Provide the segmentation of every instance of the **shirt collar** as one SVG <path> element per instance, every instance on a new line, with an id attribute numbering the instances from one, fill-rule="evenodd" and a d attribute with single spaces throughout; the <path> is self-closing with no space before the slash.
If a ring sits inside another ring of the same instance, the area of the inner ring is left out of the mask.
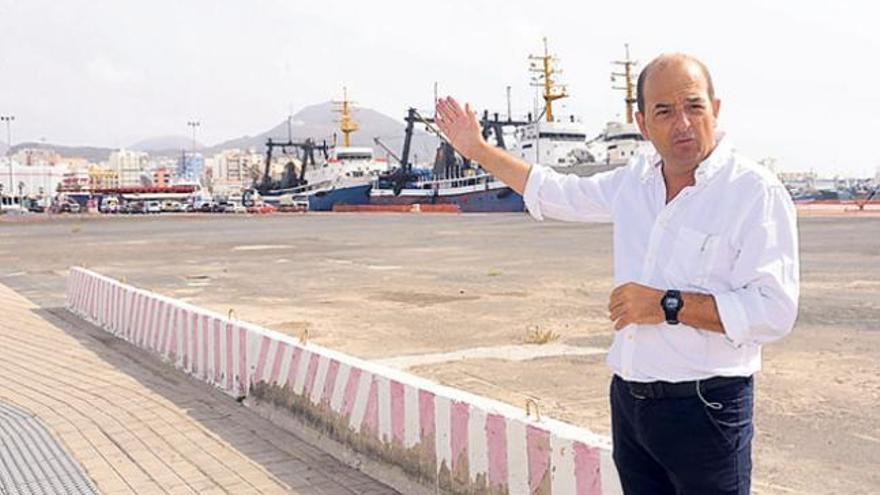
<path id="1" fill-rule="evenodd" d="M 723 166 L 728 160 L 733 151 L 731 140 L 724 131 L 716 131 L 715 136 L 716 140 L 716 144 L 715 148 L 705 160 L 699 164 L 695 173 L 695 182 L 699 184 L 712 178 Z M 641 177 L 643 181 L 647 181 L 655 174 L 661 173 L 661 168 L 662 158 L 656 151 L 652 154 L 647 156 L 647 163 Z"/>

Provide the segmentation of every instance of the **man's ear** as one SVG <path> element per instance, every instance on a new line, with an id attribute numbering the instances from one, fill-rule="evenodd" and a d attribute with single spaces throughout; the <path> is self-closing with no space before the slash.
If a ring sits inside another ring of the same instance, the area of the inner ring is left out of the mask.
<path id="1" fill-rule="evenodd" d="M 635 114 L 636 122 L 640 131 L 642 135 L 645 139 L 651 141 L 647 131 L 645 123 L 645 117 L 642 113 L 637 111 Z"/>
<path id="2" fill-rule="evenodd" d="M 712 101 L 712 106 L 715 119 L 717 120 L 719 116 L 721 105 L 721 100 L 715 97 Z"/>

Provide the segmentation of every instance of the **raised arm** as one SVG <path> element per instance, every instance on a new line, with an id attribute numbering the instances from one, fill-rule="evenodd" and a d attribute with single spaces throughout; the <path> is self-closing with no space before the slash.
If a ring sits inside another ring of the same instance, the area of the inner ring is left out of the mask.
<path id="1" fill-rule="evenodd" d="M 436 123 L 451 145 L 463 156 L 478 163 L 486 170 L 520 194 L 524 193 L 531 165 L 489 144 L 483 139 L 479 123 L 475 114 L 467 103 L 463 108 L 454 98 L 449 97 L 438 100 L 437 109 Z"/>

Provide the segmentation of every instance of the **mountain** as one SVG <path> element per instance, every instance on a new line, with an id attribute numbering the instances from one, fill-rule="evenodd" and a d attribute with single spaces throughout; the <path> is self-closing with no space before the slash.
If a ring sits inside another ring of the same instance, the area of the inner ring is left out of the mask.
<path id="1" fill-rule="evenodd" d="M 73 158 L 74 157 L 87 159 L 92 162 L 99 162 L 106 161 L 109 157 L 110 153 L 116 149 L 99 147 L 83 146 L 69 146 L 38 142 L 22 142 L 14 145 L 10 151 L 15 152 L 21 149 L 28 148 L 35 148 L 52 150 L 63 157 Z"/>
<path id="2" fill-rule="evenodd" d="M 265 153 L 265 144 L 268 138 L 279 141 L 286 141 L 288 137 L 288 128 L 294 141 L 311 138 L 318 142 L 326 140 L 328 144 L 332 144 L 336 135 L 336 142 L 341 145 L 342 137 L 337 120 L 339 114 L 333 111 L 334 107 L 332 101 L 305 107 L 290 118 L 290 127 L 287 121 L 282 122 L 270 129 L 255 136 L 246 136 L 226 141 L 203 150 L 207 155 L 231 148 L 247 149 L 252 148 L 261 153 Z M 384 157 L 387 153 L 373 142 L 376 136 L 397 155 L 400 155 L 403 147 L 405 126 L 404 122 L 367 108 L 357 108 L 353 114 L 353 119 L 359 124 L 359 130 L 351 135 L 352 146 L 361 146 L 372 147 L 377 157 Z M 438 139 L 420 130 L 418 125 L 413 137 L 410 158 L 420 162 L 433 158 Z"/>
<path id="3" fill-rule="evenodd" d="M 186 136 L 172 135 L 154 137 L 142 140 L 129 146 L 129 149 L 163 155 L 168 154 L 179 155 L 181 150 L 191 150 L 193 146 L 192 139 Z M 204 149 L 204 145 L 196 141 L 195 145 L 197 150 Z"/>
<path id="4" fill-rule="evenodd" d="M 353 117 L 360 129 L 352 134 L 352 146 L 373 147 L 376 157 L 386 157 L 386 152 L 373 141 L 377 137 L 399 157 L 403 148 L 405 125 L 403 121 L 367 108 L 356 108 Z M 335 107 L 331 101 L 304 108 L 290 118 L 290 134 L 296 142 L 310 138 L 318 142 L 326 140 L 328 144 L 333 144 L 335 134 L 337 143 L 341 145 L 342 139 L 337 120 L 340 115 L 333 111 Z M 255 136 L 246 136 L 230 140 L 208 147 L 196 142 L 197 149 L 208 157 L 229 148 L 252 149 L 265 154 L 265 144 L 268 138 L 285 142 L 288 137 L 288 122 L 284 121 L 270 129 Z M 192 139 L 176 134 L 145 139 L 131 145 L 130 149 L 148 152 L 153 156 L 178 156 L 182 150 L 191 150 Z M 47 143 L 24 142 L 14 145 L 13 151 L 24 148 L 37 148 L 50 149 L 65 157 L 82 157 L 94 162 L 106 161 L 114 149 L 100 147 L 55 145 Z M 411 162 L 420 163 L 432 161 L 438 144 L 437 138 L 421 130 L 423 126 L 417 125 L 413 135 L 410 158 Z M 0 142 L 0 153 L 4 152 L 5 146 Z"/>

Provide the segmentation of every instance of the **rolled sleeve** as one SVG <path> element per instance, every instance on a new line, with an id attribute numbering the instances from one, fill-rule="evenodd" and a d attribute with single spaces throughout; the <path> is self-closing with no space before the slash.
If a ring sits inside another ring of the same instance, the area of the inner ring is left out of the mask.
<path id="1" fill-rule="evenodd" d="M 545 166 L 534 164 L 530 170 L 523 194 L 524 203 L 532 217 L 538 220 L 546 218 L 577 222 L 611 222 L 614 198 L 626 175 L 630 170 L 629 166 L 583 178 L 573 174 L 563 174 Z"/>
<path id="2" fill-rule="evenodd" d="M 531 216 L 537 220 L 543 220 L 543 216 L 540 205 L 539 197 L 539 193 L 545 177 L 547 169 L 546 167 L 535 164 L 531 166 L 525 187 L 523 197 L 525 205 Z"/>
<path id="3" fill-rule="evenodd" d="M 740 346 L 748 340 L 749 326 L 749 322 L 746 309 L 740 301 L 738 296 L 732 292 L 718 293 L 714 297 L 719 316 L 725 331 L 725 336 L 733 345 Z"/>
<path id="4" fill-rule="evenodd" d="M 754 221 L 744 224 L 740 243 L 741 247 L 733 271 L 733 290 L 714 294 L 717 310 L 727 338 L 735 345 L 758 345 L 778 340 L 791 332 L 797 316 L 799 293 L 799 266 L 796 212 L 789 196 L 781 187 L 768 190 L 762 201 L 757 202 Z"/>

